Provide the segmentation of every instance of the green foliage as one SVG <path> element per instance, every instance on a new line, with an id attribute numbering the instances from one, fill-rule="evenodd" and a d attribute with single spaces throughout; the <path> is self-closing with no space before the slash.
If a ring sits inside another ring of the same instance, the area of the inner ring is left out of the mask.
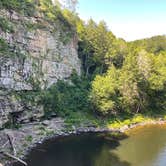
<path id="1" fill-rule="evenodd" d="M 164 89 L 166 81 L 166 53 L 161 53 L 163 54 L 160 54 L 157 56 L 153 58 L 153 62 L 152 71 L 150 74 L 149 78 L 147 79 L 149 80 L 151 89 L 162 90 Z"/>
<path id="2" fill-rule="evenodd" d="M 51 0 L 39 0 L 39 2 L 38 7 L 39 11 L 44 13 L 45 19 L 46 20 L 52 24 L 55 24 L 55 27 L 59 28 L 60 32 L 60 38 L 63 43 L 66 44 L 71 40 L 71 38 L 75 33 L 75 29 L 72 23 L 64 16 L 63 12 L 59 7 L 58 5 L 55 6 L 53 5 Z M 58 27 L 57 27 L 56 23 L 57 23 L 62 26 Z M 56 28 L 52 31 L 55 31 L 56 33 Z"/>
<path id="3" fill-rule="evenodd" d="M 12 47 L 5 41 L 7 40 L 4 40 L 4 39 L 0 37 L 0 56 L 5 56 L 9 57 L 7 56 L 11 57 L 16 55 L 17 54 L 12 51 Z"/>
<path id="4" fill-rule="evenodd" d="M 125 58 L 128 53 L 128 48 L 127 44 L 124 40 L 120 39 L 115 39 L 117 40 L 113 40 L 112 44 L 111 42 L 111 47 L 109 47 L 109 49 L 106 54 L 105 58 L 107 59 L 105 60 L 107 65 L 110 65 L 111 63 L 118 68 L 121 68 L 123 64 L 123 62 Z"/>
<path id="5" fill-rule="evenodd" d="M 10 33 L 13 33 L 14 31 L 13 25 L 9 22 L 10 21 L 2 17 L 0 17 L 0 27 L 2 30 L 2 31 Z"/>
<path id="6" fill-rule="evenodd" d="M 33 137 L 30 135 L 29 135 L 25 137 L 25 140 L 30 143 L 31 141 L 32 143 Z"/>
<path id="7" fill-rule="evenodd" d="M 166 87 L 166 53 L 163 52 L 156 56 L 143 50 L 139 49 L 128 53 L 124 60 L 123 65 L 119 70 L 119 68 L 111 67 L 107 72 L 107 73 L 101 76 L 96 76 L 95 80 L 92 83 L 92 90 L 91 94 L 93 103 L 96 110 L 104 115 L 110 113 L 114 113 L 114 112 L 118 113 L 125 112 L 134 113 L 143 112 L 149 110 L 166 110 L 166 97 L 165 93 Z"/>
<path id="8" fill-rule="evenodd" d="M 107 58 L 108 52 L 112 46 L 113 41 L 116 40 L 114 35 L 113 35 L 111 31 L 109 31 L 104 21 L 102 21 L 98 24 L 96 24 L 92 19 L 90 20 L 89 20 L 87 24 L 85 24 L 84 28 L 85 29 L 81 28 L 83 34 L 81 36 L 80 34 L 81 40 L 79 44 L 79 55 L 82 60 L 83 66 L 86 76 L 89 76 L 89 74 L 100 73 L 101 73 L 105 72 L 108 66 L 107 63 L 108 63 L 108 59 Z"/>
<path id="9" fill-rule="evenodd" d="M 39 90 L 35 91 L 21 91 L 14 93 L 15 97 L 20 101 L 20 99 L 22 103 L 26 105 L 31 104 L 29 105 L 36 103 L 36 106 L 38 104 L 41 97 L 42 92 Z"/>
<path id="10" fill-rule="evenodd" d="M 126 126 L 131 126 L 129 125 L 145 122 L 150 122 L 154 120 L 154 118 L 141 115 L 142 114 L 137 114 L 132 117 L 128 117 L 126 120 L 126 118 L 122 119 L 119 119 L 117 118 L 110 122 L 108 120 L 107 125 L 108 128 L 118 129 L 122 127 L 128 125 Z"/>
<path id="11" fill-rule="evenodd" d="M 2 129 L 18 129 L 22 127 L 21 124 L 15 123 L 12 122 L 11 119 L 8 121 L 4 124 L 3 123 Z"/>
<path id="12" fill-rule="evenodd" d="M 93 103 L 96 107 L 97 110 L 101 113 L 105 115 L 106 114 L 110 112 L 114 112 L 116 109 L 117 105 L 116 104 L 117 98 L 116 94 L 118 85 L 117 87 L 118 74 L 119 75 L 118 71 L 116 71 L 115 67 L 111 67 L 108 71 L 104 76 L 96 76 L 95 80 L 92 83 L 92 89 L 91 98 Z"/>
<path id="13" fill-rule="evenodd" d="M 166 36 L 155 36 L 153 37 L 141 40 L 139 40 L 132 42 L 129 43 L 129 46 L 135 48 L 142 48 L 146 50 L 147 52 L 151 53 L 158 54 L 162 52 L 166 51 Z"/>
<path id="14" fill-rule="evenodd" d="M 23 58 L 26 56 L 22 54 L 19 48 L 15 45 L 11 46 L 9 43 L 8 44 L 6 40 L 0 37 L 0 56 L 7 57 L 18 57 Z"/>
<path id="15" fill-rule="evenodd" d="M 3 54 L 7 52 L 9 52 L 10 47 L 9 46 L 7 42 L 2 38 L 0 38 L 0 53 Z"/>
<path id="16" fill-rule="evenodd" d="M 124 40 L 120 39 L 117 39 L 113 34 L 107 27 L 106 23 L 104 21 L 100 21 L 99 24 L 95 23 L 91 18 L 86 24 L 83 20 L 80 19 L 76 13 L 73 13 L 66 9 L 62 11 L 63 15 L 66 18 L 70 24 L 74 26 L 77 31 L 79 39 L 78 45 L 78 49 L 79 57 L 81 60 L 82 64 L 82 68 L 85 76 L 93 78 L 97 74 L 101 74 L 106 72 L 110 65 L 111 64 L 115 64 L 113 65 L 120 68 L 123 64 L 124 59 L 128 52 L 128 48 L 127 44 Z"/>
<path id="17" fill-rule="evenodd" d="M 41 83 L 37 77 L 33 76 L 29 76 L 28 80 L 27 78 L 27 83 L 31 84 L 31 86 L 32 86 L 34 91 L 40 91 L 41 89 Z M 42 74 L 42 73 L 41 72 L 41 74 Z"/>
<path id="18" fill-rule="evenodd" d="M 88 110 L 89 110 L 90 106 L 88 98 L 89 88 L 89 83 L 86 79 L 78 77 L 77 75 L 73 74 L 72 78 L 71 79 L 71 83 L 68 83 L 63 81 L 59 81 L 54 85 L 44 92 L 42 97 L 41 102 L 44 106 L 45 112 L 48 117 L 54 112 L 62 116 L 69 116 L 71 112 L 77 112 L 81 111 L 84 112 Z"/>
<path id="19" fill-rule="evenodd" d="M 0 3 L 0 8 L 6 8 L 8 10 L 14 10 L 20 13 L 22 13 L 26 15 L 31 16 L 34 14 L 35 10 L 35 6 L 32 0 L 1 0 Z"/>
<path id="20" fill-rule="evenodd" d="M 31 21 L 27 21 L 24 23 L 24 27 L 28 30 L 26 31 L 33 31 L 37 29 L 37 28 L 41 28 L 40 27 L 38 24 L 40 23 L 32 23 Z"/>
<path id="21" fill-rule="evenodd" d="M 75 32 L 75 30 L 71 23 L 63 16 L 62 11 L 57 5 L 55 7 L 52 3 L 52 0 L 9 0 L 1 0 L 0 3 L 0 9 L 3 8 L 4 8 L 10 11 L 14 10 L 17 12 L 27 16 L 34 16 L 37 12 L 41 12 L 45 15 L 44 16 L 45 21 L 49 21 L 48 22 L 56 25 L 55 27 L 57 27 L 57 22 L 62 27 L 60 28 L 61 32 L 61 38 L 65 45 L 68 42 L 74 34 Z M 6 31 L 12 31 L 10 24 L 6 24 L 9 23 L 5 20 L 0 19 L 0 27 L 3 27 L 3 30 Z M 46 28 L 48 27 L 40 24 L 30 24 L 26 24 L 26 25 L 29 30 L 37 29 L 35 28 L 42 27 Z M 54 29 L 55 31 L 57 30 L 55 29 Z"/>

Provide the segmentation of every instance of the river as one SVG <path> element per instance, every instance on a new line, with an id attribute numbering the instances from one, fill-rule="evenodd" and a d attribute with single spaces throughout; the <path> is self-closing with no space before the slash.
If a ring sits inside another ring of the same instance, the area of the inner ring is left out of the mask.
<path id="1" fill-rule="evenodd" d="M 139 127 L 131 130 L 126 134 L 124 138 L 118 141 L 110 138 L 109 134 L 98 134 L 94 133 L 88 134 L 84 134 L 77 136 L 71 136 L 62 138 L 54 139 L 47 141 L 41 145 L 31 151 L 26 160 L 29 166 L 166 166 L 166 126 L 156 125 L 147 125 L 149 126 Z M 14 166 L 19 166 L 19 164 L 15 164 Z"/>

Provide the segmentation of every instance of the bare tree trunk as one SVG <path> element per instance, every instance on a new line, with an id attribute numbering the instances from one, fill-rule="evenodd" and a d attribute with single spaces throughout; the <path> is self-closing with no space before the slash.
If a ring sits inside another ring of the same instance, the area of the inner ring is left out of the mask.
<path id="1" fill-rule="evenodd" d="M 20 159 L 15 156 L 12 155 L 6 152 L 0 151 L 0 153 L 15 160 L 16 160 L 26 166 L 27 166 L 27 163 Z"/>
<path id="2" fill-rule="evenodd" d="M 27 166 L 27 163 L 26 162 L 22 160 L 17 157 L 16 156 L 16 150 L 14 146 L 13 139 L 15 138 L 11 138 L 11 136 L 7 133 L 6 133 L 8 140 L 3 146 L 4 148 L 7 144 L 8 143 L 9 143 L 11 147 L 13 154 L 14 155 L 7 153 L 9 152 L 2 151 L 1 149 L 0 153 L 3 155 L 13 159 L 21 163 L 26 166 Z M 0 162 L 0 166 L 3 166 L 1 164 Z"/>
<path id="3" fill-rule="evenodd" d="M 89 65 L 86 69 L 86 77 L 90 76 L 89 75 L 89 67 L 90 69 Z"/>
<path id="4" fill-rule="evenodd" d="M 12 149 L 14 156 L 16 156 L 17 152 L 16 154 L 16 149 L 14 148 L 13 139 L 9 136 L 11 135 L 7 134 L 8 139 Z"/>

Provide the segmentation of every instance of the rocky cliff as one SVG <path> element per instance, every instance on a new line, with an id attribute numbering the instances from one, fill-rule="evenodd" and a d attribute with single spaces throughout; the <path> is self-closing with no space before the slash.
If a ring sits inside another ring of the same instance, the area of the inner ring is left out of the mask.
<path id="1" fill-rule="evenodd" d="M 1 8 L 0 11 L 0 128 L 10 120 L 11 116 L 15 117 L 19 116 L 20 121 L 22 120 L 27 122 L 32 118 L 37 117 L 41 117 L 43 114 L 42 106 L 30 106 L 20 100 L 16 97 L 15 92 L 22 91 L 34 91 L 37 87 L 42 89 L 50 87 L 53 84 L 57 82 L 57 80 L 67 80 L 70 76 L 74 69 L 80 75 L 80 62 L 78 58 L 77 51 L 77 36 L 74 30 L 68 22 L 62 16 L 55 19 L 50 19 L 50 17 L 46 17 L 44 12 L 36 10 L 34 15 L 30 16 L 20 13 L 14 10 L 9 10 L 5 8 Z"/>

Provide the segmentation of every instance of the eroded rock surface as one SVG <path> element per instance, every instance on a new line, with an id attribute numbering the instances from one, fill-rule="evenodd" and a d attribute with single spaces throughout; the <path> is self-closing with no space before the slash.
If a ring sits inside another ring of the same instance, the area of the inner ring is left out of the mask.
<path id="1" fill-rule="evenodd" d="M 68 80 L 74 69 L 80 75 L 80 61 L 78 57 L 77 50 L 77 36 L 74 30 L 63 22 L 63 20 L 58 20 L 54 22 L 49 21 L 44 17 L 43 13 L 37 12 L 35 16 L 31 17 L 25 16 L 14 11 L 9 11 L 4 9 L 0 9 L 0 17 L 6 20 L 6 24 L 12 25 L 12 32 L 8 31 L 4 31 L 0 26 L 0 96 L 0 128 L 7 126 L 9 121 L 16 121 L 20 123 L 27 123 L 34 120 L 38 121 L 44 114 L 42 106 L 36 105 L 35 100 L 33 104 L 31 103 L 24 102 L 14 94 L 23 91 L 34 91 L 38 87 L 42 89 L 48 88 L 59 80 Z"/>
<path id="2" fill-rule="evenodd" d="M 80 62 L 78 58 L 77 51 L 77 36 L 73 33 L 68 40 L 64 42 L 64 38 L 68 35 L 69 32 L 61 31 L 61 26 L 65 26 L 62 22 L 60 26 L 59 22 L 52 24 L 44 20 L 41 16 L 35 17 L 25 17 L 13 11 L 12 13 L 5 10 L 0 10 L 0 16 L 13 23 L 14 32 L 12 33 L 5 32 L 0 29 L 0 34 L 1 38 L 5 40 L 10 47 L 10 52 L 16 52 L 16 55 L 8 55 L 8 51 L 0 56 L 0 87 L 9 89 L 18 90 L 29 90 L 33 89 L 33 81 L 39 80 L 41 88 L 48 87 L 54 83 L 59 79 L 67 79 L 71 74 L 73 69 L 80 73 Z M 39 28 L 38 29 L 39 24 L 44 26 Z"/>

